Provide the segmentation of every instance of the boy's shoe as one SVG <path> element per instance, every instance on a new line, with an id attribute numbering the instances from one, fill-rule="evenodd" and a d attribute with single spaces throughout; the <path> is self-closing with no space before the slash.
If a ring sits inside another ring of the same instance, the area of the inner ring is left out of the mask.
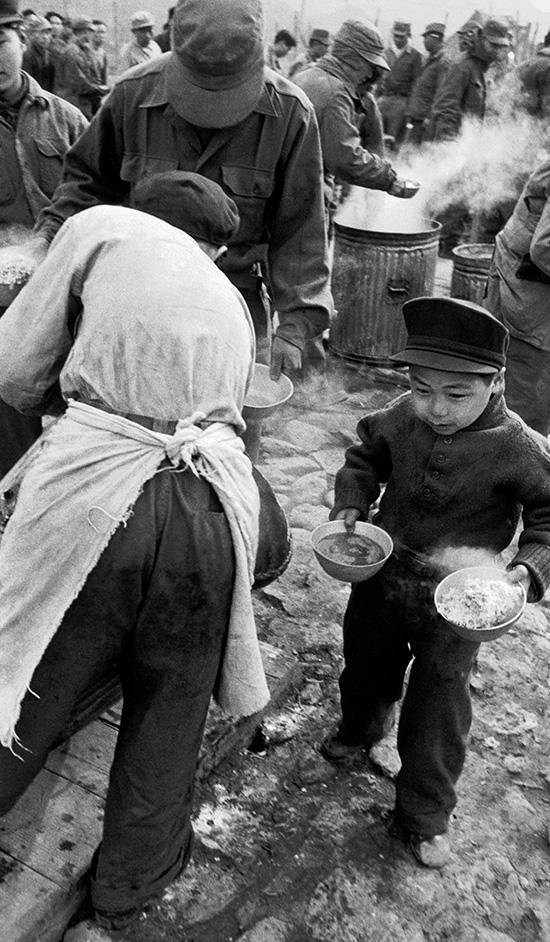
<path id="1" fill-rule="evenodd" d="M 320 752 L 328 760 L 337 762 L 352 758 L 360 753 L 364 748 L 364 743 L 348 743 L 342 736 L 341 727 L 339 726 L 325 737 L 320 746 Z"/>
<path id="2" fill-rule="evenodd" d="M 451 847 L 448 833 L 442 833 L 429 838 L 419 835 L 411 834 L 409 842 L 413 854 L 417 861 L 424 866 L 431 868 L 440 868 L 445 866 L 449 862 L 451 854 Z"/>
<path id="3" fill-rule="evenodd" d="M 372 723 L 366 732 L 364 740 L 358 742 L 347 734 L 342 722 L 330 733 L 325 737 L 320 746 L 320 752 L 327 759 L 338 762 L 358 755 L 361 751 L 370 752 L 373 746 L 387 736 L 395 726 L 397 714 L 395 704 L 390 704 L 388 709 L 383 718 Z"/>

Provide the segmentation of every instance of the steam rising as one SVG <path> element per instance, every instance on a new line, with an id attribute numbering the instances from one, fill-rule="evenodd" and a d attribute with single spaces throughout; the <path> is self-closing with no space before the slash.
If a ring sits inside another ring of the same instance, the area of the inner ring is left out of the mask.
<path id="1" fill-rule="evenodd" d="M 349 227 L 379 231 L 408 233 L 429 230 L 429 222 L 451 205 L 461 204 L 472 214 L 486 213 L 509 200 L 516 201 L 528 176 L 550 151 L 550 136 L 543 123 L 525 112 L 515 76 L 511 74 L 490 90 L 489 113 L 483 123 L 472 119 L 465 119 L 459 136 L 454 140 L 414 147 L 405 145 L 396 159 L 389 158 L 401 177 L 418 181 L 422 185 L 419 193 L 412 200 L 401 200 L 382 192 L 354 186 L 336 218 L 338 223 Z"/>

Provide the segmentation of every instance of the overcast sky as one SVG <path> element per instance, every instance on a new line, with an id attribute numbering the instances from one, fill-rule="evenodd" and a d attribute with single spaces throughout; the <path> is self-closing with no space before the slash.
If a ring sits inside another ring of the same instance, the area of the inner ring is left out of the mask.
<path id="1" fill-rule="evenodd" d="M 453 0 L 357 0 L 264 0 L 268 36 L 272 27 L 294 29 L 294 15 L 302 12 L 304 27 L 312 26 L 325 27 L 334 32 L 346 18 L 377 20 L 382 33 L 387 34 L 394 19 L 399 18 L 408 20 L 412 23 L 413 37 L 418 46 L 421 42 L 420 36 L 426 24 L 435 21 L 446 22 L 448 34 L 457 30 L 477 8 L 495 17 L 505 15 L 518 16 L 520 23 L 539 23 L 539 32 L 543 35 L 550 27 L 550 0 L 482 0 L 478 3 L 457 2 Z"/>

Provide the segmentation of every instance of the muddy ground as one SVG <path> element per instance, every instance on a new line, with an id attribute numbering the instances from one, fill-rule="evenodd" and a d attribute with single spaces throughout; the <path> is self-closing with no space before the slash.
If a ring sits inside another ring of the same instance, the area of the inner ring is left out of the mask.
<path id="1" fill-rule="evenodd" d="M 398 759 L 391 739 L 343 768 L 332 767 L 318 752 L 319 741 L 338 715 L 337 679 L 341 668 L 341 622 L 349 588 L 328 578 L 317 565 L 308 542 L 311 529 L 327 519 L 335 471 L 342 462 L 344 448 L 353 440 L 356 422 L 366 409 L 383 404 L 402 391 L 386 371 L 350 368 L 331 360 L 327 376 L 302 383 L 290 404 L 265 426 L 260 466 L 275 488 L 292 524 L 294 555 L 286 574 L 277 582 L 254 595 L 261 638 L 293 654 L 302 666 L 302 681 L 291 698 L 266 716 L 267 749 L 233 753 L 196 795 L 196 854 L 187 872 L 141 918 L 128 936 L 135 942 L 415 942 L 550 942 L 550 731 L 548 697 L 550 674 L 549 604 L 530 605 L 521 621 L 503 638 L 483 645 L 473 681 L 474 721 L 466 769 L 460 782 L 460 799 L 452 823 L 453 861 L 441 872 L 425 870 L 414 861 L 407 847 L 388 831 Z"/>

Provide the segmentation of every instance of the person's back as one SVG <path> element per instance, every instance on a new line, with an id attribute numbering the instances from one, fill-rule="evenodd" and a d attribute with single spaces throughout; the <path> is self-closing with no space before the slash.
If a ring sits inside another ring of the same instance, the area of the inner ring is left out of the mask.
<path id="1" fill-rule="evenodd" d="M 229 395 L 224 366 L 230 351 L 242 351 L 244 383 L 249 371 L 251 344 L 248 316 L 238 293 L 187 233 L 132 208 L 99 206 L 81 212 L 67 222 L 56 243 L 56 257 L 65 259 L 64 270 L 58 274 L 55 295 L 61 300 L 79 272 L 87 272 L 82 294 L 73 296 L 83 307 L 84 313 L 59 378 L 63 396 L 95 401 L 119 412 L 171 419 L 201 411 L 208 421 L 226 421 L 242 431 L 243 423 L 236 404 Z M 33 292 L 46 291 L 51 272 L 48 258 L 34 276 Z M 15 353 L 8 373 L 30 368 L 28 354 L 21 348 Z M 48 317 L 53 325 L 60 313 L 53 297 L 49 313 L 38 329 L 49 335 Z M 36 407 L 40 389 L 29 392 L 28 408 Z M 182 382 L 181 376 L 191 377 L 200 369 L 201 383 Z"/>
<path id="2" fill-rule="evenodd" d="M 543 47 L 534 57 L 523 63 L 517 69 L 517 74 L 526 94 L 526 108 L 529 113 L 539 118 L 546 119 L 550 117 L 550 32 L 545 38 Z"/>
<path id="3" fill-rule="evenodd" d="M 387 71 L 388 67 L 382 55 L 383 45 L 380 32 L 371 24 L 348 20 L 344 22 L 334 39 L 332 52 L 324 56 L 315 64 L 296 75 L 294 81 L 307 95 L 314 107 L 319 127 L 325 175 L 327 204 L 331 203 L 335 180 L 369 188 L 384 190 L 398 196 L 404 196 L 402 182 L 388 161 L 367 150 L 362 145 L 358 126 L 359 118 L 357 111 L 360 106 L 359 88 L 367 81 L 372 81 L 378 69 Z"/>
<path id="4" fill-rule="evenodd" d="M 258 545 L 259 495 L 239 431 L 243 429 L 242 408 L 253 370 L 254 340 L 252 324 L 244 300 L 214 264 L 240 223 L 235 203 L 215 184 L 196 174 L 174 171 L 143 179 L 132 196 L 136 208 L 96 206 L 78 214 L 64 224 L 43 262 L 0 323 L 0 394 L 24 409 L 66 408 L 22 481 L 7 540 L 0 544 L 0 674 L 4 679 L 0 719 L 0 815 L 10 808 L 40 769 L 53 742 L 58 742 L 78 698 L 116 663 L 124 692 L 124 709 L 107 793 L 102 843 L 95 856 L 91 899 L 95 918 L 70 929 L 65 939 L 81 942 L 137 921 L 145 902 L 181 874 L 191 855 L 193 778 L 211 695 L 234 716 L 257 713 L 268 699 L 250 594 Z M 27 751 L 21 763 L 16 749 L 21 742 Z M 31 679 L 36 696 L 26 695 Z"/>
<path id="5" fill-rule="evenodd" d="M 548 316 L 548 307 L 550 303 L 550 159 L 541 162 L 530 175 L 516 203 L 511 216 L 496 237 L 495 248 L 488 279 L 485 303 L 491 312 L 506 325 L 511 335 L 507 361 L 506 385 L 509 404 L 529 425 L 546 435 L 550 432 L 550 326 Z"/>

